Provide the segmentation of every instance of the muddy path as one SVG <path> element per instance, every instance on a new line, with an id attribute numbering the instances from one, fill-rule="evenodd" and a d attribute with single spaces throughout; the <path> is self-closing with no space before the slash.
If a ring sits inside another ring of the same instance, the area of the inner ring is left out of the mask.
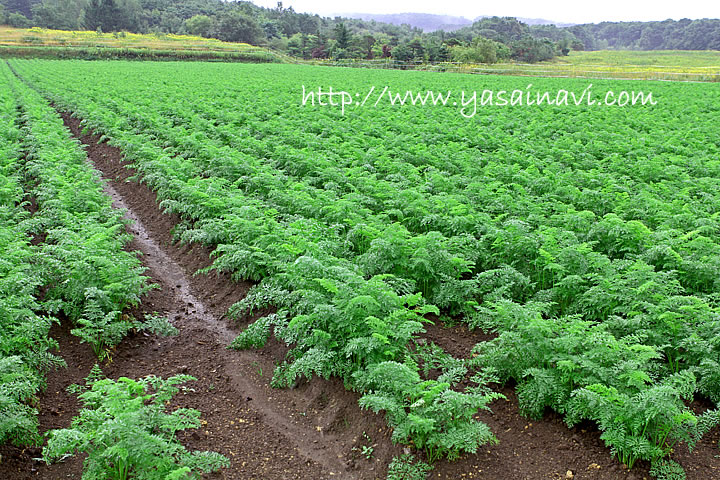
<path id="1" fill-rule="evenodd" d="M 202 412 L 203 428 L 180 434 L 180 440 L 191 449 L 218 451 L 231 459 L 232 466 L 208 478 L 247 479 L 384 479 L 391 458 L 403 452 L 404 447 L 392 445 L 383 417 L 359 409 L 356 394 L 346 391 L 340 381 L 314 380 L 290 390 L 278 390 L 268 387 L 274 365 L 282 360 L 287 348 L 273 340 L 261 351 L 232 351 L 225 348 L 248 321 L 238 324 L 225 317 L 228 307 L 243 297 L 252 284 L 233 282 L 226 274 L 194 275 L 196 271 L 211 264 L 209 248 L 173 244 L 172 230 L 180 218 L 160 212 L 155 194 L 143 184 L 129 180 L 136 172 L 127 166 L 120 150 L 98 141 L 100 137 L 83 133 L 78 119 L 62 113 L 66 126 L 85 146 L 90 161 L 106 181 L 106 192 L 111 196 L 115 207 L 125 210 L 133 240 L 127 248 L 139 251 L 148 275 L 157 286 L 132 313 L 137 316 L 157 312 L 168 317 L 181 332 L 175 337 L 163 338 L 142 334 L 128 337 L 102 366 L 107 377 L 138 377 L 153 374 L 165 377 L 185 372 L 199 379 L 175 399 L 173 406 L 196 408 Z M 594 425 L 582 425 L 569 430 L 558 415 L 548 414 L 542 421 L 529 421 L 519 414 L 516 396 L 511 388 L 501 389 L 508 399 L 493 403 L 492 411 L 479 414 L 501 441 L 455 462 L 439 461 L 429 478 L 458 479 L 619 479 L 638 480 L 649 477 L 647 465 L 640 465 L 630 472 L 611 457 Z M 60 344 L 60 354 L 67 362 L 69 368 L 51 372 L 39 405 L 41 431 L 68 426 L 79 405 L 65 390 L 68 385 L 81 382 L 95 362 L 89 347 L 80 344 L 69 334 L 69 324 L 55 326 L 51 332 Z M 82 457 L 49 467 L 33 458 L 40 457 L 40 449 L 21 450 L 3 445 L 0 449 L 0 479 L 80 479 Z M 719 434 L 715 431 L 691 454 L 681 447 L 675 456 L 686 468 L 689 479 L 720 479 L 720 460 L 716 459 Z M 457 357 L 467 357 L 474 343 L 488 339 L 460 325 L 450 327 L 439 324 L 429 328 L 426 337 Z M 361 453 L 363 446 L 373 448 L 369 459 Z"/>

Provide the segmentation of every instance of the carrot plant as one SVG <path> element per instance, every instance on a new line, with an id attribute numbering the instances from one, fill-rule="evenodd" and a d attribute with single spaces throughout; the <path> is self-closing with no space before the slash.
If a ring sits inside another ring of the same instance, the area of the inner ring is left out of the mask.
<path id="1" fill-rule="evenodd" d="M 102 378 L 102 373 L 97 366 L 91 372 L 84 386 L 76 386 L 72 391 L 80 392 L 78 397 L 83 406 L 70 428 L 50 431 L 47 445 L 43 450 L 43 457 L 49 463 L 80 452 L 88 454 L 84 464 L 82 479 L 102 478 L 116 480 L 138 479 L 157 480 L 200 478 L 202 473 L 209 473 L 229 465 L 229 459 L 215 452 L 189 452 L 177 441 L 176 432 L 200 427 L 200 411 L 180 407 L 171 413 L 166 413 L 166 405 L 179 391 L 177 385 L 196 379 L 188 375 L 179 375 L 165 379 L 151 376 L 135 380 L 123 377 L 116 380 Z"/>

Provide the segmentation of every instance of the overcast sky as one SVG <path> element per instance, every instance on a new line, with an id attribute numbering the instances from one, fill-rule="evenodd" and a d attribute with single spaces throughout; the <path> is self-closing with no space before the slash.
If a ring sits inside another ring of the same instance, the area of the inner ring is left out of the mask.
<path id="1" fill-rule="evenodd" d="M 720 0 L 650 1 L 615 0 L 590 1 L 564 0 L 543 1 L 533 0 L 503 0 L 490 2 L 447 0 L 374 0 L 351 1 L 311 0 L 283 0 L 284 8 L 291 6 L 298 12 L 316 13 L 324 16 L 346 13 L 429 13 L 462 16 L 472 19 L 482 15 L 512 16 L 530 18 L 542 18 L 558 22 L 577 23 L 594 23 L 602 21 L 642 21 L 689 18 L 720 18 Z M 275 7 L 278 0 L 251 0 L 255 4 L 267 7 Z"/>

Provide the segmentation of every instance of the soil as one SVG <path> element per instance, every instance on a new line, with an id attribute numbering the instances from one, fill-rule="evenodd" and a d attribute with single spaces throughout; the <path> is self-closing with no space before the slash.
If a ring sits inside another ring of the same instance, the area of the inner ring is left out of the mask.
<path id="1" fill-rule="evenodd" d="M 86 147 L 89 159 L 106 181 L 106 191 L 134 223 L 127 228 L 134 237 L 127 249 L 139 252 L 152 282 L 158 284 L 131 313 L 137 317 L 154 311 L 167 316 L 180 331 L 179 335 L 165 338 L 136 333 L 125 339 L 102 366 L 105 376 L 135 378 L 152 374 L 165 377 L 185 372 L 197 378 L 171 405 L 200 409 L 204 426 L 180 434 L 178 439 L 191 450 L 216 450 L 231 459 L 231 466 L 207 477 L 213 479 L 384 479 L 392 457 L 408 449 L 393 445 L 383 417 L 358 408 L 358 395 L 345 390 L 341 381 L 316 379 L 287 390 L 271 389 L 269 382 L 275 363 L 282 361 L 287 348 L 274 340 L 260 351 L 236 351 L 225 348 L 249 320 L 238 324 L 225 317 L 228 307 L 243 297 L 252 284 L 233 282 L 226 274 L 194 275 L 197 270 L 210 264 L 208 247 L 174 245 L 171 231 L 180 219 L 160 212 L 155 194 L 143 184 L 127 180 L 136 173 L 124 159 L 120 150 L 98 141 L 99 137 L 82 133 L 79 120 L 63 112 L 64 123 Z M 568 429 L 558 415 L 549 412 L 541 421 L 531 421 L 519 415 L 517 398 L 510 386 L 499 389 L 507 398 L 491 404 L 492 412 L 481 412 L 479 416 L 496 434 L 500 442 L 453 462 L 439 461 L 429 478 L 458 479 L 649 479 L 648 465 L 641 463 L 629 472 L 613 458 L 591 423 Z M 80 405 L 66 390 L 67 386 L 83 381 L 96 361 L 89 347 L 70 335 L 69 324 L 55 325 L 50 334 L 60 343 L 60 353 L 69 367 L 48 374 L 48 385 L 39 402 L 41 432 L 69 426 Z M 0 480 L 81 478 L 82 456 L 49 466 L 36 459 L 42 455 L 39 448 L 20 449 L 6 445 L 0 447 Z M 720 463 L 717 446 L 720 434 L 716 429 L 690 454 L 685 447 L 678 448 L 673 457 L 685 467 L 690 480 L 720 479 Z M 474 344 L 491 337 L 470 331 L 462 325 L 446 326 L 439 323 L 428 328 L 427 337 L 455 356 L 466 358 Z M 373 447 L 369 458 L 362 454 L 362 447 Z"/>

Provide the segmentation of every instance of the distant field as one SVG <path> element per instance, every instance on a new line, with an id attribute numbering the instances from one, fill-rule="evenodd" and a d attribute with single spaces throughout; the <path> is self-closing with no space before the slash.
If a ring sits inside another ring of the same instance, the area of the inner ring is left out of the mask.
<path id="1" fill-rule="evenodd" d="M 605 51 L 572 52 L 566 57 L 557 57 L 553 61 L 534 64 L 500 64 L 478 67 L 475 73 L 494 73 L 552 77 L 600 78 L 684 81 L 720 82 L 720 51 Z"/>
<path id="2" fill-rule="evenodd" d="M 37 28 L 25 29 L 19 29 L 0 25 L 0 45 L 32 45 L 86 47 L 144 48 L 163 49 L 230 51 L 238 52 L 259 51 L 265 51 L 264 49 L 243 43 L 237 43 L 223 42 L 219 40 L 187 35 L 161 34 L 107 33 L 100 33 L 93 31 L 66 31 Z"/>
<path id="3" fill-rule="evenodd" d="M 267 49 L 243 43 L 234 43 L 188 35 L 160 34 L 108 33 L 100 33 L 93 31 L 66 31 L 37 28 L 19 29 L 0 25 L 0 56 L 10 56 L 25 57 L 32 56 L 69 58 L 125 58 L 205 60 L 264 62 L 280 61 L 279 55 Z"/>
<path id="4" fill-rule="evenodd" d="M 720 81 L 720 52 L 716 51 L 611 51 L 572 52 L 566 57 L 558 57 L 551 61 L 532 64 L 523 64 L 514 62 L 491 64 L 468 64 L 444 63 L 431 65 L 403 64 L 385 60 L 369 61 L 344 61 L 341 65 L 375 68 L 397 68 L 483 74 L 517 75 L 521 76 L 626 79 L 716 82 Z"/>
<path id="5" fill-rule="evenodd" d="M 558 77 L 653 80 L 715 82 L 720 82 L 720 52 L 716 51 L 606 51 L 572 52 L 566 57 L 558 57 L 551 61 L 534 64 L 502 63 L 490 65 L 454 65 L 435 67 L 455 71 L 471 73 L 517 75 L 545 77 Z"/>
<path id="6" fill-rule="evenodd" d="M 720 70 L 720 51 L 681 51 L 677 50 L 653 51 L 627 51 L 601 50 L 603 51 L 571 52 L 569 56 L 558 59 L 559 63 L 568 63 L 574 65 L 592 65 L 649 66 L 661 68 L 667 67 L 672 68 L 684 67 L 688 69 L 700 69 L 709 68 L 715 71 Z"/>

